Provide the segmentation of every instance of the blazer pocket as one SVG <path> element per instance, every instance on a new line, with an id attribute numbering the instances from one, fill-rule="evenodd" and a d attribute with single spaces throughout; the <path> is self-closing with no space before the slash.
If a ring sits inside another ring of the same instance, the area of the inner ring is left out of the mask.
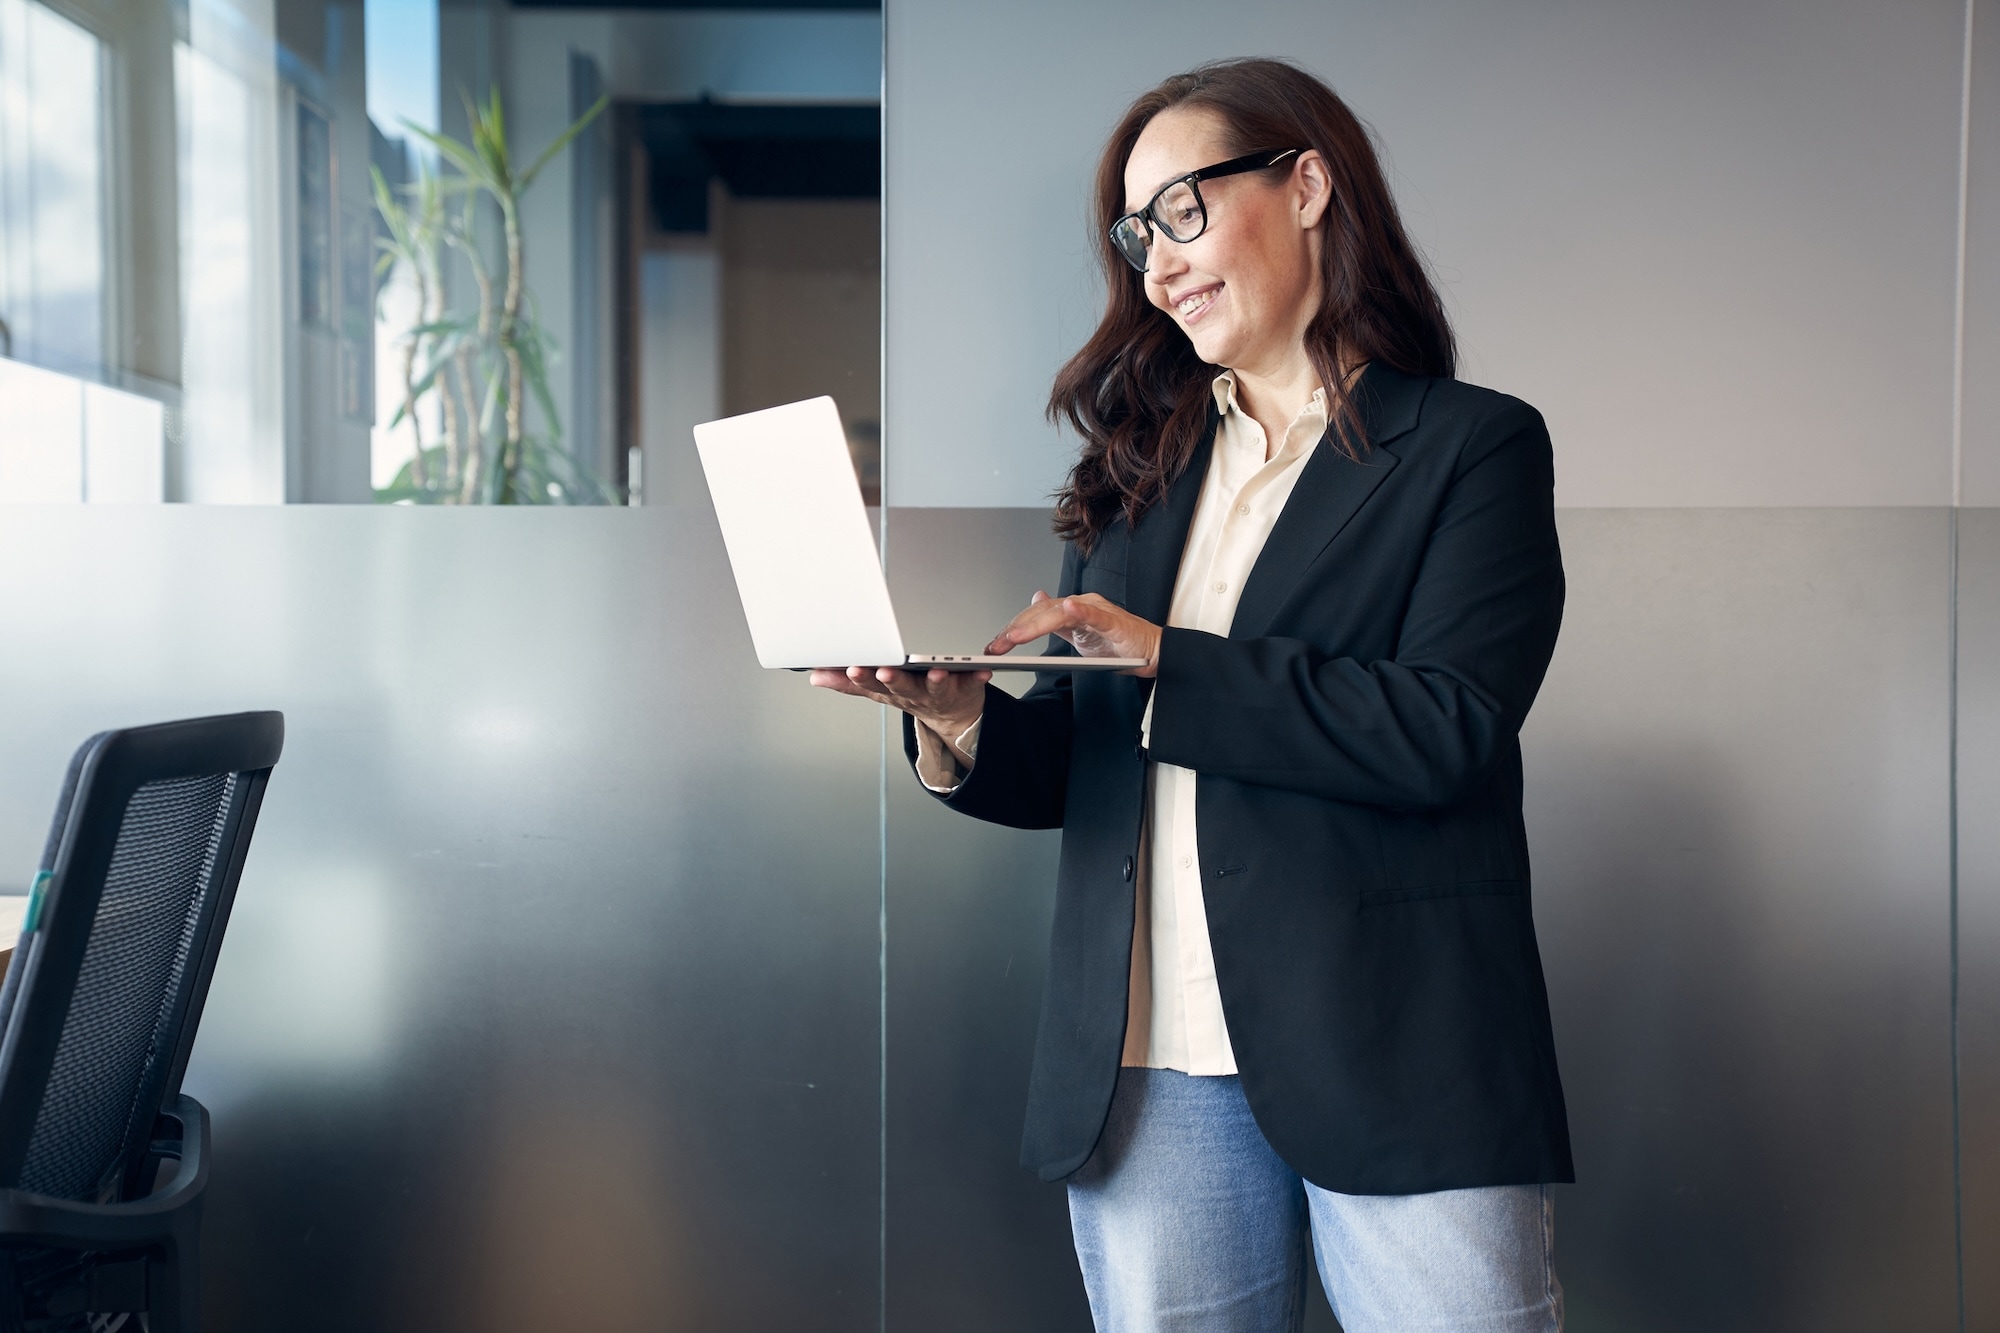
<path id="1" fill-rule="evenodd" d="M 1519 880 L 1488 880 L 1451 884 L 1435 884 L 1360 891 L 1361 907 L 1389 906 L 1442 899 L 1503 896 L 1520 897 L 1526 894 L 1526 884 Z"/>

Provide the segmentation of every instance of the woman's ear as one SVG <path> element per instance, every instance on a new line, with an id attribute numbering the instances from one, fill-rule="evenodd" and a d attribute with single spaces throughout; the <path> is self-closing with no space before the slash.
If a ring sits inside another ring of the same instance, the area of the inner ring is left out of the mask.
<path id="1" fill-rule="evenodd" d="M 1302 230 L 1312 230 L 1318 227 L 1331 203 L 1332 189 L 1328 166 L 1323 156 L 1316 150 L 1307 150 L 1299 159 L 1293 175 L 1297 217 Z"/>

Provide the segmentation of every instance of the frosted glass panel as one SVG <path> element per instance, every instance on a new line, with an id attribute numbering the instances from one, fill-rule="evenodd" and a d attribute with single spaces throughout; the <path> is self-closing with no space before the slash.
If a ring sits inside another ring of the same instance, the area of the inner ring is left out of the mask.
<path id="1" fill-rule="evenodd" d="M 187 1080 L 215 1116 L 215 1167 L 204 1228 L 212 1330 L 732 1330 L 877 1328 L 880 728 L 876 711 L 755 667 L 712 520 L 698 512 L 19 506 L 0 510 L 0 694 L 16 702 L 0 719 L 0 883 L 28 883 L 70 749 L 103 727 L 247 708 L 284 709 L 287 745 L 271 784 Z"/>

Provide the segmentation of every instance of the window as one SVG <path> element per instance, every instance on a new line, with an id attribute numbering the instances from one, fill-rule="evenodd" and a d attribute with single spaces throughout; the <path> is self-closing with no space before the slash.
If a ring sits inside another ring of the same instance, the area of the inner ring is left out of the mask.
<path id="1" fill-rule="evenodd" d="M 106 310 L 104 60 L 103 43 L 86 29 L 35 0 L 0 0 L 0 321 L 0 354 L 86 379 L 101 376 L 104 362 Z"/>

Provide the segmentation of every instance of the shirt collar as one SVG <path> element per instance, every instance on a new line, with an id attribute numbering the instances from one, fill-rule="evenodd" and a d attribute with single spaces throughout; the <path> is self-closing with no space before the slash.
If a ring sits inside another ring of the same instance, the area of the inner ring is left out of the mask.
<path id="1" fill-rule="evenodd" d="M 1225 369 L 1212 380 L 1212 388 L 1214 399 L 1218 412 L 1225 416 L 1236 410 L 1235 395 L 1235 384 L 1233 372 Z"/>
<path id="2" fill-rule="evenodd" d="M 1225 417 L 1240 410 L 1236 400 L 1236 384 L 1232 371 L 1225 369 L 1212 380 L 1212 391 L 1218 412 Z M 1316 390 L 1300 415 L 1301 419 L 1309 415 L 1316 416 L 1322 423 L 1328 420 L 1327 396 L 1323 386 Z"/>

